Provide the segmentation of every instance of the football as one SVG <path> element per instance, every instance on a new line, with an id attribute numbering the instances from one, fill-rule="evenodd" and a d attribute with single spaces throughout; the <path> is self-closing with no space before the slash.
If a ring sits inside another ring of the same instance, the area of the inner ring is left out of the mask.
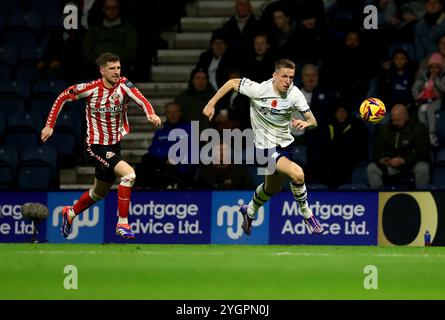
<path id="1" fill-rule="evenodd" d="M 382 121 L 386 113 L 386 109 L 384 103 L 380 100 L 376 98 L 369 98 L 365 100 L 364 100 L 361 105 L 359 111 L 360 117 L 366 122 L 373 123 L 371 124 L 376 124 Z"/>

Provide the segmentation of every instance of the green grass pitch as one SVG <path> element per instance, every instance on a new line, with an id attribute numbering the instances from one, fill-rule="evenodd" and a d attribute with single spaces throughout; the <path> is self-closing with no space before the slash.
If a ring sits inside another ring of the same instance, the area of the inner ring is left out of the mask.
<path id="1" fill-rule="evenodd" d="M 307 246 L 251 246 L 229 245 L 149 245 L 137 244 L 119 245 L 115 244 L 101 245 L 75 244 L 0 244 L 0 299 L 120 299 L 179 300 L 278 299 L 282 300 L 311 299 L 445 299 L 445 247 L 417 247 Z M 64 288 L 65 273 L 64 267 L 73 264 L 77 269 L 78 290 L 68 290 Z M 365 289 L 363 285 L 368 274 L 363 271 L 368 264 L 377 267 L 377 289 Z"/>

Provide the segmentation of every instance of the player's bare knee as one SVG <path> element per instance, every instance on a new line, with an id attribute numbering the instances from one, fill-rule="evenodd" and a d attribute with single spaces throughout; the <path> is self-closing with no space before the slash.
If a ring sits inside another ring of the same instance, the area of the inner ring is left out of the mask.
<path id="1" fill-rule="evenodd" d="M 129 174 L 128 174 L 120 178 L 120 183 L 122 186 L 131 187 L 133 186 L 136 178 L 136 174 L 134 172 Z"/>
<path id="2" fill-rule="evenodd" d="M 300 168 L 297 168 L 293 169 L 290 175 L 290 179 L 293 184 L 303 184 L 305 180 L 305 178 L 303 170 Z"/>

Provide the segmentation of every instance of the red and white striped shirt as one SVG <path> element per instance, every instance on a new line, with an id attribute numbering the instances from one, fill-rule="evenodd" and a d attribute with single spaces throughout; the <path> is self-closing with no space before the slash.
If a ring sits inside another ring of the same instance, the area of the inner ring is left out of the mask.
<path id="1" fill-rule="evenodd" d="M 57 98 L 52 107 L 47 119 L 46 126 L 54 128 L 57 117 L 66 101 L 73 101 L 84 98 L 86 99 L 87 136 L 86 141 L 89 144 L 111 145 L 120 141 L 123 136 L 130 132 L 127 114 L 127 106 L 130 99 L 134 101 L 145 113 L 147 117 L 155 113 L 153 108 L 149 102 L 131 82 L 124 77 L 121 77 L 114 87 L 109 89 L 104 86 L 102 79 L 98 79 L 87 83 L 83 83 L 71 86 L 62 92 Z"/>

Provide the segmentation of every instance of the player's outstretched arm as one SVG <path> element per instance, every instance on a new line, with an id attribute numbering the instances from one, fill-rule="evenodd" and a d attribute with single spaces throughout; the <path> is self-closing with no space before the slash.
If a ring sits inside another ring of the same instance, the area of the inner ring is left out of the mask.
<path id="1" fill-rule="evenodd" d="M 216 103 L 229 92 L 232 90 L 236 90 L 239 86 L 241 79 L 237 78 L 238 79 L 231 79 L 226 82 L 215 94 L 212 98 L 207 104 L 204 108 L 202 112 L 204 116 L 208 117 L 209 121 L 211 121 L 214 115 Z"/>

